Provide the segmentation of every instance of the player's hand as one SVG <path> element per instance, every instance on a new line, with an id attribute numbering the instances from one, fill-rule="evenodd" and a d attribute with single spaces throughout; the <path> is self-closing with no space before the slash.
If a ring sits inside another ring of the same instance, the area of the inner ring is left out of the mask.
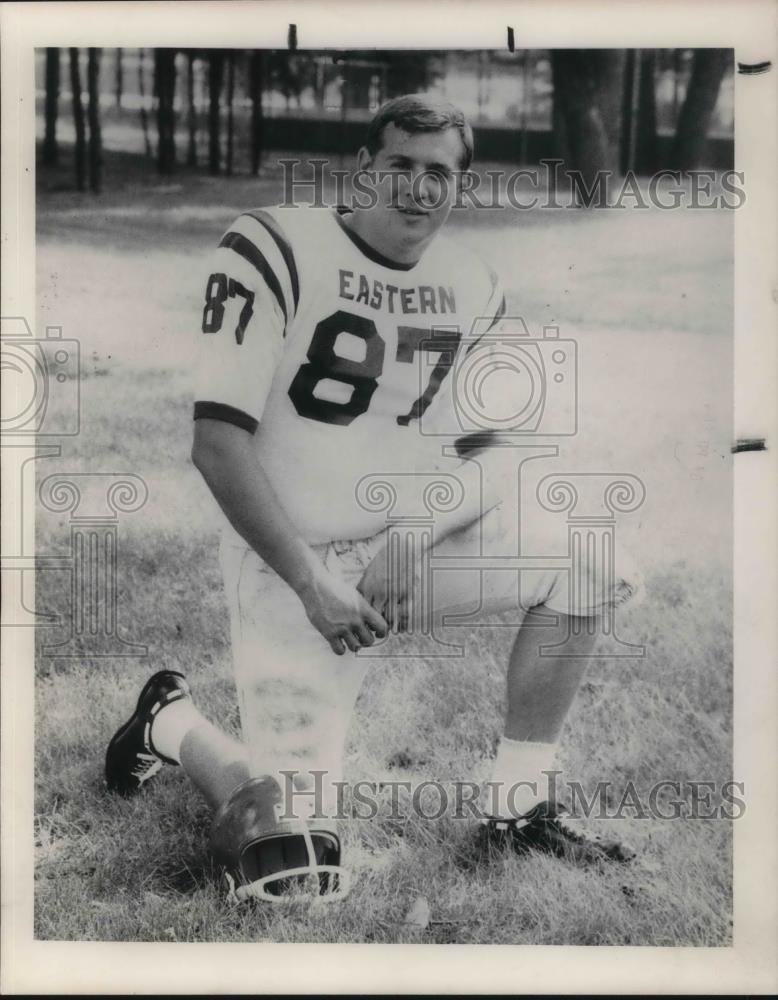
<path id="1" fill-rule="evenodd" d="M 371 561 L 357 585 L 357 589 L 375 610 L 380 612 L 390 627 L 398 632 L 407 632 L 413 619 L 415 606 L 421 593 L 422 579 L 422 569 L 420 556 L 405 545 L 397 546 L 390 562 L 389 549 L 386 544 Z"/>
<path id="2" fill-rule="evenodd" d="M 388 631 L 388 625 L 382 616 L 354 587 L 322 568 L 300 595 L 309 620 L 328 642 L 335 653 L 341 655 L 348 649 L 355 653 L 362 647 L 373 645 L 376 636 L 383 639 Z"/>

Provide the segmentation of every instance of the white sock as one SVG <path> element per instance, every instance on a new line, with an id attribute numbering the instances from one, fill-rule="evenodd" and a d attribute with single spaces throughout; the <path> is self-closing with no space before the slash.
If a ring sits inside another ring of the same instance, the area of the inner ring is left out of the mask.
<path id="1" fill-rule="evenodd" d="M 549 798 L 549 777 L 543 772 L 552 771 L 559 744 L 513 740 L 503 736 L 493 766 L 491 783 L 487 790 L 485 810 L 489 815 L 507 819 L 516 818 L 529 812 L 539 804 Z"/>
<path id="2" fill-rule="evenodd" d="M 185 697 L 176 700 L 164 706 L 153 719 L 150 736 L 153 749 L 158 753 L 181 764 L 180 751 L 184 737 L 196 726 L 204 722 L 204 718 L 197 709 L 190 698 Z"/>

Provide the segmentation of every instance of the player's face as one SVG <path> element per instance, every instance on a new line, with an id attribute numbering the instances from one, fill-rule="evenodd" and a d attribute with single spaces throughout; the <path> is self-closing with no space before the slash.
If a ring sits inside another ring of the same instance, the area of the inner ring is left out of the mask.
<path id="1" fill-rule="evenodd" d="M 382 132 L 382 146 L 372 158 L 366 149 L 360 150 L 359 169 L 374 171 L 377 176 L 376 190 L 379 204 L 364 212 L 363 234 L 369 242 L 388 257 L 403 262 L 415 262 L 447 219 L 453 203 L 462 169 L 464 146 L 458 129 L 452 128 L 437 132 L 409 134 L 391 123 Z"/>

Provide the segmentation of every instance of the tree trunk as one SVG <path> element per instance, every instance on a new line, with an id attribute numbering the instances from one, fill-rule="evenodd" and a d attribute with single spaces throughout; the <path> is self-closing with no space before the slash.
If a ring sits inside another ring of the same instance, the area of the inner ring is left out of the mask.
<path id="1" fill-rule="evenodd" d="M 264 58 L 262 50 L 255 50 L 251 53 L 250 70 L 251 124 L 251 173 L 256 176 L 259 171 L 263 149 L 263 142 L 264 124 L 262 102 L 264 70 Z"/>
<path id="2" fill-rule="evenodd" d="M 518 155 L 518 163 L 523 166 L 528 162 L 528 143 L 529 139 L 528 132 L 529 117 L 531 112 L 531 95 L 534 63 L 531 49 L 524 49 L 521 70 L 521 79 L 522 83 L 521 92 L 520 122 L 519 127 L 520 133 Z"/>
<path id="3" fill-rule="evenodd" d="M 679 80 L 682 68 L 682 58 L 683 50 L 677 48 L 673 50 L 673 127 L 677 130 L 679 110 Z"/>
<path id="4" fill-rule="evenodd" d="M 209 58 L 209 171 L 210 175 L 219 175 L 221 168 L 220 119 L 220 100 L 223 78 L 223 53 L 211 51 Z"/>
<path id="5" fill-rule="evenodd" d="M 148 118 L 146 109 L 145 82 L 145 49 L 138 49 L 138 79 L 140 103 L 140 111 L 141 123 L 144 140 L 145 151 L 147 156 L 152 156 L 152 149 L 149 137 Z"/>
<path id="6" fill-rule="evenodd" d="M 648 175 L 655 173 L 659 168 L 657 136 L 656 86 L 655 75 L 656 71 L 657 53 L 655 49 L 647 49 L 641 51 L 641 70 L 638 109 L 638 125 L 636 149 L 636 169 L 639 174 Z"/>
<path id="7" fill-rule="evenodd" d="M 89 179 L 90 189 L 95 193 L 100 193 L 102 186 L 102 145 L 100 123 L 99 96 L 100 49 L 89 47 L 88 52 L 88 90 L 89 98 L 88 109 L 89 131 Z"/>
<path id="8" fill-rule="evenodd" d="M 194 72 L 194 55 L 189 52 L 187 67 L 187 91 L 188 113 L 188 143 L 187 166 L 192 167 L 197 167 L 197 121 L 195 101 Z"/>
<path id="9" fill-rule="evenodd" d="M 227 176 L 232 176 L 233 172 L 234 150 L 234 118 L 233 111 L 235 76 L 235 58 L 234 53 L 230 51 L 227 57 L 228 68 L 227 81 L 227 141 L 226 164 L 226 172 Z"/>
<path id="10" fill-rule="evenodd" d="M 622 105 L 622 130 L 620 148 L 620 170 L 623 175 L 629 170 L 634 170 L 635 166 L 637 139 L 639 94 L 638 89 L 641 77 L 642 65 L 638 59 L 638 52 L 634 49 L 627 49 L 625 55 L 625 66 Z"/>
<path id="11" fill-rule="evenodd" d="M 152 108 L 156 102 L 157 142 L 157 168 L 160 173 L 165 173 L 165 158 L 167 154 L 167 148 L 165 138 L 165 126 L 164 115 L 165 85 L 163 79 L 164 72 L 163 67 L 163 50 L 156 48 L 152 51 L 154 71 L 153 75 Z"/>
<path id="12" fill-rule="evenodd" d="M 624 84 L 621 169 L 623 173 L 630 169 L 641 175 L 650 175 L 659 169 L 656 124 L 655 72 L 657 54 L 655 49 L 627 50 Z"/>
<path id="13" fill-rule="evenodd" d="M 557 148 L 568 170 L 580 171 L 584 182 L 589 186 L 593 184 L 601 171 L 615 171 L 618 167 L 618 144 L 621 128 L 620 110 L 625 57 L 623 51 L 612 49 L 584 50 L 566 49 L 551 51 L 554 94 L 553 115 Z"/>
<path id="14" fill-rule="evenodd" d="M 58 164 L 58 145 L 56 136 L 60 77 L 60 48 L 46 48 L 45 90 L 45 133 L 42 154 L 42 163 L 48 166 Z"/>
<path id="15" fill-rule="evenodd" d="M 158 169 L 161 174 L 172 174 L 175 170 L 176 164 L 175 141 L 175 116 L 174 109 L 176 74 L 175 60 L 176 50 L 168 48 L 155 49 L 155 86 L 157 97 L 158 155 Z"/>
<path id="16" fill-rule="evenodd" d="M 672 150 L 672 167 L 677 170 L 687 171 L 701 167 L 706 152 L 708 131 L 722 81 L 731 57 L 731 49 L 699 49 L 694 52 L 692 72 L 684 103 L 681 109 Z"/>
<path id="17" fill-rule="evenodd" d="M 316 55 L 314 57 L 314 72 L 313 87 L 315 104 L 318 110 L 323 112 L 325 107 L 325 81 L 324 62 L 321 56 Z"/>
<path id="18" fill-rule="evenodd" d="M 568 138 L 567 117 L 562 100 L 555 86 L 552 104 L 552 128 L 554 155 L 567 163 L 570 158 L 570 148 Z"/>
<path id="19" fill-rule="evenodd" d="M 165 70 L 166 97 L 165 110 L 166 137 L 168 148 L 168 154 L 167 159 L 170 173 L 175 171 L 177 162 L 175 140 L 175 102 L 177 78 L 176 49 L 166 49 Z"/>
<path id="20" fill-rule="evenodd" d="M 117 48 L 115 62 L 115 96 L 117 109 L 121 109 L 123 92 L 123 48 Z"/>
<path id="21" fill-rule="evenodd" d="M 69 52 L 72 104 L 76 139 L 75 146 L 75 168 L 77 189 L 83 192 L 86 188 L 86 145 L 84 111 L 83 110 L 78 48 L 70 48 Z"/>
<path id="22" fill-rule="evenodd" d="M 370 85 L 371 73 L 369 68 L 351 65 L 344 63 L 342 67 L 342 73 L 344 100 L 348 108 L 366 109 L 369 107 Z"/>

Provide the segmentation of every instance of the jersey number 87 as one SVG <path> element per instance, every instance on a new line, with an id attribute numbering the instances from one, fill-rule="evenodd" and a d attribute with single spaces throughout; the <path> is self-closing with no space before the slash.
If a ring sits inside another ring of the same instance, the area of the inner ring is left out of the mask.
<path id="1" fill-rule="evenodd" d="M 371 319 L 344 311 L 338 311 L 317 323 L 307 354 L 308 361 L 301 366 L 291 383 L 288 394 L 300 416 L 326 423 L 346 426 L 367 411 L 383 370 L 386 345 Z M 407 413 L 397 416 L 397 424 L 404 426 L 423 415 L 435 396 L 453 363 L 460 339 L 459 330 L 432 331 L 424 328 L 398 326 L 398 341 L 396 361 L 410 364 L 420 350 L 437 353 L 439 357 L 433 368 L 426 388 Z M 364 341 L 366 346 L 365 358 L 359 362 L 336 355 L 334 349 L 337 338 L 344 331 Z M 325 378 L 352 386 L 350 398 L 344 402 L 325 400 L 314 395 L 315 387 Z"/>

